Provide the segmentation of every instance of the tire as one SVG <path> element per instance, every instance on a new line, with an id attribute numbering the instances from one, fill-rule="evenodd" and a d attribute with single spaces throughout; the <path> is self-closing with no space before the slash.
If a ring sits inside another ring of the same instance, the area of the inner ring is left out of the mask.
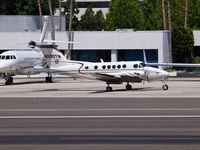
<path id="1" fill-rule="evenodd" d="M 129 84 L 127 84 L 126 87 L 127 90 L 131 90 L 132 88 L 133 87 Z"/>
<path id="2" fill-rule="evenodd" d="M 106 91 L 108 92 L 112 91 L 112 87 L 106 87 Z"/>
<path id="3" fill-rule="evenodd" d="M 168 84 L 167 86 L 166 84 L 162 86 L 163 91 L 164 90 L 168 90 Z"/>

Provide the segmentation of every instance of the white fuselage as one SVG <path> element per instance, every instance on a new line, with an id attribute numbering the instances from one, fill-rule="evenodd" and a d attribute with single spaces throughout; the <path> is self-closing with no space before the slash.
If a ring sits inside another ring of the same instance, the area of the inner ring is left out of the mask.
<path id="1" fill-rule="evenodd" d="M 16 50 L 14 51 L 7 51 L 0 54 L 0 73 L 11 74 L 17 75 L 15 74 L 23 75 L 27 75 L 34 74 L 37 73 L 32 70 L 32 69 L 35 65 L 39 65 L 42 63 L 42 59 L 43 55 L 40 50 Z"/>
<path id="2" fill-rule="evenodd" d="M 101 74 L 107 74 L 115 76 L 115 77 L 119 76 L 126 76 L 135 77 L 139 76 L 143 77 L 147 76 L 149 81 L 157 80 L 165 78 L 169 76 L 168 72 L 165 71 L 157 68 L 147 66 L 143 63 L 139 61 L 113 62 L 107 62 L 93 63 L 89 62 L 73 61 L 67 61 L 69 62 L 64 62 L 61 66 L 53 68 L 52 69 L 57 71 L 61 73 L 61 74 L 65 74 L 69 75 L 69 74 L 73 75 L 77 75 L 83 77 L 89 77 L 94 78 L 94 73 Z"/>

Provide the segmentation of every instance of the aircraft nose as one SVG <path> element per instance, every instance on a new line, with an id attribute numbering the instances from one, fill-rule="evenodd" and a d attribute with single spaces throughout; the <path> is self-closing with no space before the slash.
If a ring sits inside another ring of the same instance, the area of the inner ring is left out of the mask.
<path id="1" fill-rule="evenodd" d="M 0 72 L 4 72 L 9 70 L 10 68 L 8 64 L 5 64 L 0 62 Z"/>

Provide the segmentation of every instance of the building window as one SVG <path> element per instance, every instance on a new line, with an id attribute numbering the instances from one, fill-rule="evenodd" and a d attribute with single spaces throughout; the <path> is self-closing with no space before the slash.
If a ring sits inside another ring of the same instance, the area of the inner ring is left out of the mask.
<path id="1" fill-rule="evenodd" d="M 71 59 L 74 60 L 81 61 L 96 62 L 100 62 L 100 59 L 103 59 L 104 62 L 110 62 L 111 60 L 111 50 L 72 50 L 71 53 Z"/>
<path id="2" fill-rule="evenodd" d="M 143 49 L 142 51 L 142 49 L 140 50 L 118 50 L 118 61 L 144 61 Z M 150 63 L 157 63 L 158 61 L 158 50 L 156 49 L 146 49 L 145 52 L 147 60 Z"/>

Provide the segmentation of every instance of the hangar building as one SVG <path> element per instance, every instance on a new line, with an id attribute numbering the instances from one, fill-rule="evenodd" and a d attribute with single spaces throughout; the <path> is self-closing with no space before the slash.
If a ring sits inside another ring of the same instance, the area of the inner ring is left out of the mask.
<path id="1" fill-rule="evenodd" d="M 117 31 L 76 31 L 72 32 L 72 40 L 75 42 L 72 47 L 71 59 L 78 60 L 96 62 L 100 61 L 101 58 L 105 61 L 128 61 L 139 60 L 143 61 L 143 50 L 145 50 L 148 62 L 157 62 L 161 63 L 164 62 L 168 62 L 169 58 L 169 52 L 168 31 L 145 31 L 123 30 L 119 30 Z M 39 40 L 41 32 L 0 32 L 0 39 L 1 43 L 0 50 L 28 49 L 27 43 L 31 40 Z M 64 41 L 68 41 L 68 32 L 64 31 L 56 32 L 56 40 Z M 66 50 L 68 45 L 63 43 L 59 45 L 59 50 Z"/>

